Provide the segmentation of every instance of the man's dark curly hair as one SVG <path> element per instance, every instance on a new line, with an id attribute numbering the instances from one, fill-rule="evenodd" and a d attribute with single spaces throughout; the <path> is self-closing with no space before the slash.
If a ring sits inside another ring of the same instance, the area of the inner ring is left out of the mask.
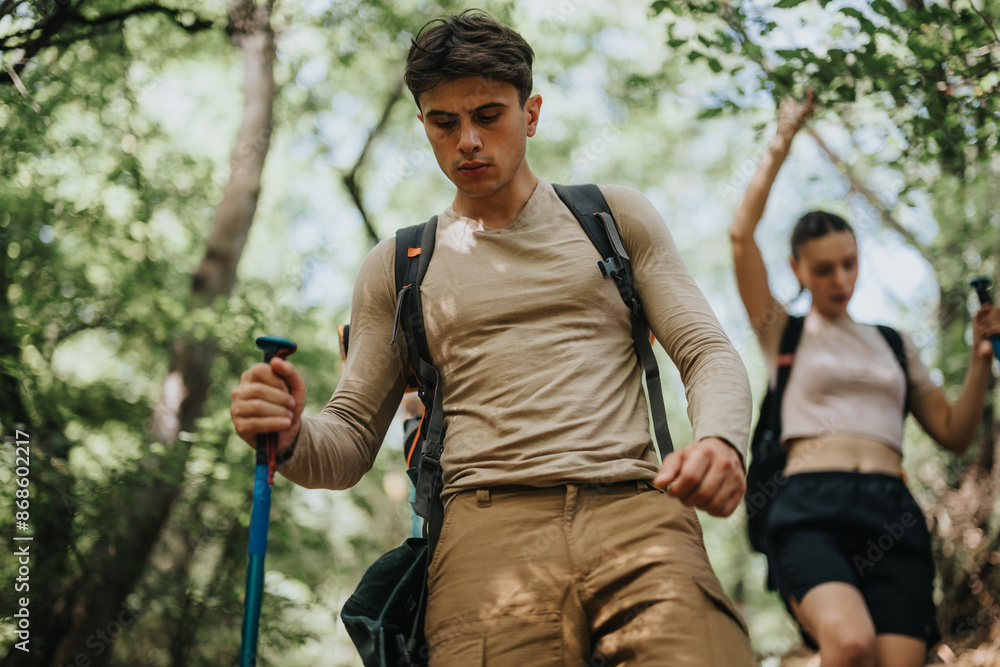
<path id="1" fill-rule="evenodd" d="M 531 93 L 533 50 L 518 33 L 498 22 L 482 10 L 470 9 L 459 14 L 436 19 L 425 24 L 412 42 L 407 61 L 404 79 L 419 108 L 421 95 L 442 83 L 470 76 L 484 77 L 492 81 L 511 84 L 518 90 L 520 105 L 524 105 Z"/>

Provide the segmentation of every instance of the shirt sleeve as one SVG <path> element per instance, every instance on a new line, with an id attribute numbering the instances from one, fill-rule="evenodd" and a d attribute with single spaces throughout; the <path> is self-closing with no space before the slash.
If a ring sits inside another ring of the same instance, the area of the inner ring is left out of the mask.
<path id="1" fill-rule="evenodd" d="M 931 377 L 929 371 L 921 359 L 919 351 L 906 334 L 900 332 L 907 360 L 908 390 L 908 401 L 911 405 L 929 392 L 939 387 Z"/>
<path id="2" fill-rule="evenodd" d="M 620 229 L 625 247 L 631 259 L 636 284 L 650 328 L 680 372 L 688 402 L 688 412 L 695 441 L 708 437 L 718 437 L 732 444 L 746 461 L 752 411 L 751 392 L 745 366 L 683 262 L 663 220 L 651 203 L 639 191 L 619 186 L 601 187 Z"/>
<path id="3" fill-rule="evenodd" d="M 353 294 L 349 353 L 338 386 L 325 408 L 317 415 L 303 418 L 293 454 L 279 469 L 284 477 L 307 488 L 344 489 L 354 485 L 371 468 L 403 395 L 407 365 L 406 347 L 401 335 L 392 346 L 395 301 L 393 264 L 395 239 L 387 239 L 376 246 L 362 263 Z"/>

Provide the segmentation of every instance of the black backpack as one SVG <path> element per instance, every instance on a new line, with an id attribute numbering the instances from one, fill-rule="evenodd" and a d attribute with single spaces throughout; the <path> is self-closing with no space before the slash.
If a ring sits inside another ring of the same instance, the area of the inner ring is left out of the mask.
<path id="1" fill-rule="evenodd" d="M 761 405 L 759 419 L 751 440 L 749 465 L 747 475 L 747 487 L 744 500 L 747 516 L 747 527 L 751 546 L 758 552 L 767 553 L 768 545 L 766 530 L 766 519 L 771 506 L 770 502 L 787 480 L 784 474 L 787 456 L 780 443 L 782 427 L 781 414 L 782 399 L 789 380 L 794 356 L 804 325 L 804 316 L 789 316 L 779 346 L 777 377 L 774 387 L 769 387 Z M 884 325 L 876 325 L 879 331 L 888 343 L 901 367 L 908 382 L 908 364 L 902 338 L 898 332 Z M 773 577 L 768 573 L 768 587 L 775 589 Z M 907 409 L 904 400 L 904 418 Z"/>
<path id="2" fill-rule="evenodd" d="M 424 521 L 425 545 L 420 538 L 410 538 L 404 545 L 384 555 L 369 568 L 358 587 L 343 608 L 341 617 L 366 666 L 426 665 L 427 649 L 422 627 L 426 598 L 426 565 L 431 562 L 443 522 L 444 509 L 440 497 L 443 485 L 440 466 L 444 434 L 443 411 L 439 375 L 429 355 L 419 287 L 433 255 L 437 224 L 437 215 L 426 222 L 396 231 L 394 269 L 397 298 L 391 345 L 401 327 L 412 367 L 408 385 L 415 388 L 426 409 L 418 427 L 407 433 L 406 454 L 409 467 L 407 473 L 416 488 L 413 509 Z M 645 375 L 654 431 L 661 460 L 674 450 L 667 424 L 657 365 L 641 303 L 636 293 L 630 260 L 605 198 L 596 185 L 552 186 L 580 223 L 603 259 L 597 263 L 604 279 L 612 278 L 631 313 L 634 346 Z M 350 331 L 345 326 L 341 332 L 342 356 L 346 357 Z"/>

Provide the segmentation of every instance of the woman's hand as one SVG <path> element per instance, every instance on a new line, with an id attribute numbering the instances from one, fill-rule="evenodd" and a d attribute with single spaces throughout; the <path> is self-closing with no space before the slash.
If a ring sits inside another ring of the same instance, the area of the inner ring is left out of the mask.
<path id="1" fill-rule="evenodd" d="M 954 403 L 949 402 L 940 388 L 927 392 L 911 405 L 913 414 L 931 437 L 945 448 L 957 454 L 965 453 L 973 440 L 978 425 L 982 418 L 993 353 L 990 337 L 1000 335 L 1000 309 L 992 305 L 982 305 L 973 318 L 973 335 L 972 358 L 961 393 Z"/>
<path id="2" fill-rule="evenodd" d="M 991 338 L 1000 335 L 1000 308 L 994 305 L 982 305 L 973 318 L 973 357 L 979 359 L 990 359 L 994 353 Z"/>
<path id="3" fill-rule="evenodd" d="M 817 107 L 814 97 L 814 93 L 811 88 L 807 93 L 804 101 L 800 102 L 792 98 L 787 98 L 780 103 L 778 111 L 778 120 L 777 135 L 790 142 L 805 123 L 813 114 Z"/>

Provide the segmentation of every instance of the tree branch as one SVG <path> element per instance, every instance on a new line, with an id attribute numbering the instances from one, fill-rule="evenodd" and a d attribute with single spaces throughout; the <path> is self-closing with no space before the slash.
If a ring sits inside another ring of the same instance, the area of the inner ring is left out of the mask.
<path id="1" fill-rule="evenodd" d="M 75 12 L 68 17 L 71 22 L 92 26 L 102 25 L 122 21 L 130 17 L 158 13 L 164 14 L 180 27 L 189 32 L 198 32 L 212 27 L 213 23 L 207 19 L 196 18 L 190 25 L 183 23 L 180 19 L 181 15 L 187 12 L 162 6 L 158 4 L 153 3 L 144 5 L 140 5 L 124 10 L 106 15 L 89 18 Z"/>
<path id="2" fill-rule="evenodd" d="M 154 4 L 139 5 L 126 10 L 95 17 L 86 17 L 78 11 L 84 0 L 80 0 L 74 7 L 60 3 L 58 9 L 50 16 L 41 18 L 33 27 L 1 38 L 0 43 L 4 49 L 12 48 L 8 41 L 30 34 L 40 30 L 41 34 L 33 39 L 28 39 L 18 46 L 24 50 L 24 55 L 14 64 L 10 70 L 0 71 L 0 86 L 15 82 L 16 76 L 31 59 L 43 48 L 54 45 L 65 46 L 100 34 L 100 30 L 84 30 L 55 39 L 60 30 L 82 26 L 91 27 L 104 26 L 122 21 L 133 16 L 162 13 L 187 32 L 193 33 L 210 29 L 215 25 L 211 21 L 197 17 L 192 23 L 186 24 L 180 19 L 186 12 Z"/>
<path id="3" fill-rule="evenodd" d="M 374 245 L 380 241 L 379 235 L 368 216 L 364 206 L 361 189 L 357 182 L 357 176 L 375 140 L 384 130 L 394 107 L 403 96 L 403 79 L 399 78 L 394 85 L 378 122 L 369 134 L 356 162 L 348 173 L 344 175 L 342 180 L 362 218 L 363 224 Z"/>
<path id="4" fill-rule="evenodd" d="M 975 6 L 975 3 L 970 1 L 969 4 L 972 8 L 980 17 L 992 33 L 998 44 L 1000 44 L 1000 37 L 990 21 L 987 16 L 984 15 L 982 11 Z"/>
<path id="5" fill-rule="evenodd" d="M 871 206 L 879 212 L 883 224 L 887 227 L 898 233 L 927 260 L 932 263 L 927 247 L 909 230 L 896 220 L 879 199 L 876 193 L 863 183 L 853 172 L 849 165 L 828 147 L 820 135 L 813 128 L 807 128 L 808 132 L 826 156 L 848 179 L 851 189 L 865 197 Z"/>

